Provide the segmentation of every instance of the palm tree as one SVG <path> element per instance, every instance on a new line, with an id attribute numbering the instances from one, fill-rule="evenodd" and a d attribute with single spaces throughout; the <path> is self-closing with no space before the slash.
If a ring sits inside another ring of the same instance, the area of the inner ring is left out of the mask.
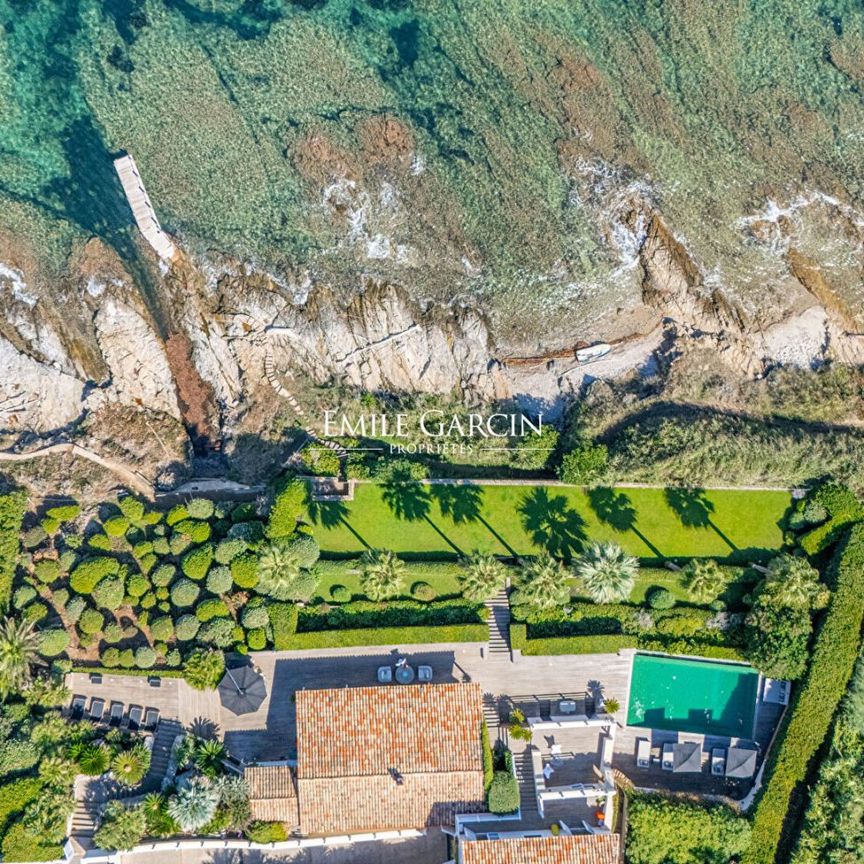
<path id="1" fill-rule="evenodd" d="M 363 570 L 361 582 L 364 593 L 370 600 L 379 601 L 398 596 L 403 589 L 406 570 L 405 563 L 390 550 L 372 550 L 365 552 L 363 558 Z"/>
<path id="2" fill-rule="evenodd" d="M 567 603 L 570 597 L 570 573 L 554 558 L 547 554 L 531 560 L 523 565 L 519 586 L 513 601 L 517 605 L 523 604 L 541 610 L 550 609 Z"/>
<path id="3" fill-rule="evenodd" d="M 611 603 L 625 600 L 632 590 L 638 568 L 638 562 L 636 558 L 626 555 L 618 544 L 609 542 L 601 544 L 593 544 L 584 552 L 576 566 L 576 572 L 594 603 Z"/>
<path id="4" fill-rule="evenodd" d="M 470 601 L 482 602 L 494 596 L 503 585 L 506 578 L 506 567 L 492 555 L 485 555 L 475 552 L 466 562 L 466 573 L 461 579 L 462 595 Z"/>
<path id="5" fill-rule="evenodd" d="M 231 776 L 221 776 L 214 783 L 219 795 L 220 814 L 224 815 L 227 830 L 232 831 L 242 830 L 251 822 L 251 810 L 249 800 L 249 791 L 247 783 L 241 777 Z"/>
<path id="6" fill-rule="evenodd" d="M 769 562 L 762 593 L 778 605 L 794 609 L 807 609 L 824 607 L 829 595 L 828 589 L 819 581 L 819 572 L 803 558 L 785 554 L 776 557 Z"/>
<path id="7" fill-rule="evenodd" d="M 77 772 L 75 763 L 71 760 L 62 756 L 50 755 L 44 757 L 39 764 L 38 771 L 40 777 L 48 788 L 62 788 L 72 784 Z"/>
<path id="8" fill-rule="evenodd" d="M 698 602 L 707 602 L 715 599 L 723 587 L 725 580 L 723 573 L 717 562 L 712 559 L 693 559 L 686 566 L 683 571 L 685 587 L 692 598 Z"/>
<path id="9" fill-rule="evenodd" d="M 309 560 L 308 550 L 294 541 L 284 538 L 271 542 L 264 551 L 259 562 L 259 581 L 255 590 L 282 601 L 305 601 L 311 598 L 317 586 L 317 577 L 310 571 L 303 568 L 303 563 Z"/>
<path id="10" fill-rule="evenodd" d="M 225 756 L 225 747 L 218 739 L 210 739 L 201 742 L 197 747 L 194 757 L 194 763 L 203 774 L 209 777 L 213 777 L 217 776 L 222 766 L 222 761 Z"/>
<path id="11" fill-rule="evenodd" d="M 4 699 L 11 692 L 19 692 L 31 681 L 31 665 L 36 662 L 38 656 L 39 638 L 34 622 L 20 621 L 7 617 L 0 625 L 0 694 Z"/>
<path id="12" fill-rule="evenodd" d="M 140 783 L 149 769 L 151 760 L 150 752 L 142 742 L 127 750 L 121 751 L 114 756 L 111 763 L 111 769 L 114 777 L 121 785 L 131 787 Z"/>
<path id="13" fill-rule="evenodd" d="M 191 833 L 205 825 L 213 818 L 219 803 L 219 791 L 204 778 L 197 778 L 190 781 L 185 787 L 181 788 L 168 804 L 168 813 L 179 825 L 185 833 Z"/>

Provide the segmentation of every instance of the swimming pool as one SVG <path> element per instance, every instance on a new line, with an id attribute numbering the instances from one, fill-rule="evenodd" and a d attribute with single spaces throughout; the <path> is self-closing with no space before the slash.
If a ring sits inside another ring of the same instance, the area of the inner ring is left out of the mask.
<path id="1" fill-rule="evenodd" d="M 752 738 L 754 714 L 759 674 L 750 666 L 640 654 L 635 654 L 633 664 L 627 722 L 631 726 L 714 735 Z"/>

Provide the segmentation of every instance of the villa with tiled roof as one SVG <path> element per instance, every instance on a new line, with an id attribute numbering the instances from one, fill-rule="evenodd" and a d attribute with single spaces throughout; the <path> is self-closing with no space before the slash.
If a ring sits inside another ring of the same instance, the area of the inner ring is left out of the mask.
<path id="1" fill-rule="evenodd" d="M 566 836 L 522 837 L 503 837 L 499 839 L 475 840 L 461 840 L 459 864 L 597 864 L 619 864 L 620 835 L 605 833 Z"/>
<path id="2" fill-rule="evenodd" d="M 453 824 L 456 814 L 485 810 L 481 738 L 482 694 L 478 684 L 445 684 L 424 686 L 352 688 L 296 692 L 297 729 L 297 787 L 301 832 L 311 835 L 335 835 Z"/>
<path id="3" fill-rule="evenodd" d="M 297 793 L 292 769 L 284 763 L 264 763 L 245 767 L 243 775 L 248 787 L 251 816 L 252 820 L 283 823 L 289 831 L 295 829 L 299 823 Z"/>

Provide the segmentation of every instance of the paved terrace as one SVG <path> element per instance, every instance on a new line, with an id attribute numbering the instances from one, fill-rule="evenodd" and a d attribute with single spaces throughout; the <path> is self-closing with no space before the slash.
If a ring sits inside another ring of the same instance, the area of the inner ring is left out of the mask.
<path id="1" fill-rule="evenodd" d="M 622 705 L 618 717 L 626 716 L 630 663 L 630 655 L 604 654 L 586 656 L 518 657 L 512 663 L 502 658 L 486 659 L 480 645 L 460 643 L 434 646 L 365 648 L 291 652 L 259 652 L 253 656 L 267 683 L 268 695 L 258 711 L 240 717 L 223 709 L 215 692 L 202 693 L 189 687 L 182 679 L 163 678 L 159 688 L 150 687 L 145 676 L 104 675 L 101 685 L 91 683 L 87 674 L 73 672 L 67 680 L 71 693 L 91 696 L 158 708 L 163 717 L 177 717 L 184 725 L 217 731 L 235 757 L 248 761 L 293 758 L 296 727 L 293 694 L 298 690 L 374 685 L 378 666 L 394 663 L 397 656 L 407 656 L 411 665 L 428 664 L 434 669 L 434 682 L 471 681 L 481 683 L 491 715 L 497 710 L 502 718 L 508 714 L 511 694 L 524 694 L 515 701 L 526 706 L 531 703 L 531 694 L 541 694 L 544 704 L 557 693 L 561 696 L 593 691 L 599 683 L 607 697 L 616 697 Z"/>

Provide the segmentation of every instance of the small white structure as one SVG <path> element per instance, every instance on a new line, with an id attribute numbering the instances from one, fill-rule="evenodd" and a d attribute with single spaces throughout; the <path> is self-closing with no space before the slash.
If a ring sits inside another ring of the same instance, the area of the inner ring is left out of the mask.
<path id="1" fill-rule="evenodd" d="M 170 264 L 178 255 L 178 249 L 162 229 L 148 195 L 134 159 L 130 154 L 114 160 L 114 166 L 133 214 L 136 224 L 144 237 L 163 262 Z"/>

